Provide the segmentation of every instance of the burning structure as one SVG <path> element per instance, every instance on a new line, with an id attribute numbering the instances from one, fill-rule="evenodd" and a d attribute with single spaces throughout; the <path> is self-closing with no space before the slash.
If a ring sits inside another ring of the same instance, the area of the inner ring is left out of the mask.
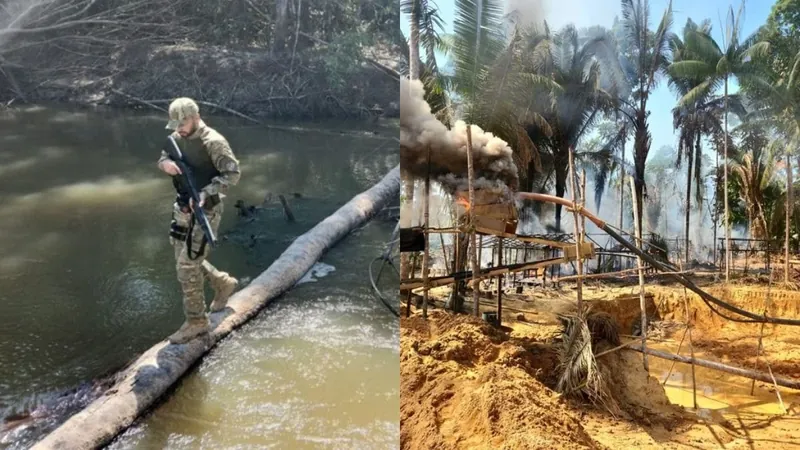
<path id="1" fill-rule="evenodd" d="M 419 80 L 402 79 L 400 93 L 400 153 L 402 170 L 413 178 L 424 179 L 428 176 L 436 181 L 456 199 L 456 203 L 462 207 L 459 211 L 459 218 L 469 211 L 467 149 L 470 142 L 473 162 L 475 198 L 474 212 L 482 227 L 507 233 L 515 233 L 518 217 L 513 193 L 518 187 L 519 179 L 516 165 L 513 160 L 513 150 L 506 142 L 474 125 L 470 125 L 470 140 L 467 135 L 467 124 L 459 119 L 450 130 L 432 114 L 429 104 L 424 100 L 424 87 Z"/>
<path id="2" fill-rule="evenodd" d="M 432 114 L 429 104 L 424 100 L 424 89 L 421 81 L 401 79 L 400 146 L 401 168 L 407 178 L 426 180 L 424 200 L 425 217 L 423 227 L 400 229 L 401 252 L 424 252 L 421 278 L 414 278 L 415 264 L 411 266 L 409 279 L 401 280 L 401 292 L 406 292 L 409 302 L 412 289 L 423 288 L 423 315 L 427 309 L 427 292 L 431 287 L 452 284 L 457 286 L 454 291 L 462 291 L 466 278 L 472 278 L 475 314 L 479 311 L 477 296 L 479 279 L 496 278 L 499 287 L 503 274 L 535 271 L 539 273 L 549 266 L 555 266 L 592 255 L 592 245 L 577 245 L 561 236 L 557 241 L 547 236 L 518 236 L 517 231 L 519 220 L 517 205 L 519 179 L 511 148 L 508 143 L 475 125 L 468 125 L 463 121 L 457 121 L 450 130 Z M 454 227 L 445 230 L 428 228 L 429 184 L 432 180 L 440 184 L 446 193 L 452 196 L 456 214 Z M 454 236 L 452 250 L 452 265 L 448 269 L 449 274 L 432 279 L 429 275 L 429 233 L 449 233 Z M 490 236 L 497 248 L 492 250 L 492 262 L 482 270 L 480 255 L 484 236 Z M 504 240 L 522 252 L 523 259 L 511 258 L 506 247 L 506 257 L 502 257 Z M 532 262 L 528 257 L 528 252 L 538 249 L 541 257 Z M 467 251 L 471 247 L 471 270 L 467 271 Z M 498 291 L 497 316 L 501 317 L 501 295 Z M 454 302 L 453 309 L 460 310 Z"/>
<path id="3" fill-rule="evenodd" d="M 400 154 L 402 171 L 424 179 L 430 167 L 430 176 L 443 184 L 455 188 L 462 183 L 466 187 L 467 175 L 467 124 L 459 119 L 450 130 L 431 113 L 430 107 L 424 98 L 424 89 L 421 81 L 402 79 L 400 89 Z M 513 161 L 513 151 L 505 141 L 472 124 L 471 129 L 471 137 L 474 173 L 476 181 L 475 187 L 482 183 L 501 184 L 513 190 L 517 189 L 519 180 L 516 166 Z M 430 165 L 428 163 L 428 153 L 430 153 Z"/>

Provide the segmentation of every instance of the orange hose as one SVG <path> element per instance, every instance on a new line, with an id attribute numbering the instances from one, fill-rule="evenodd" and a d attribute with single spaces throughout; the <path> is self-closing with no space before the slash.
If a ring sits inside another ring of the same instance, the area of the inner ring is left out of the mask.
<path id="1" fill-rule="evenodd" d="M 575 208 L 572 202 L 566 199 L 550 195 L 525 192 L 517 192 L 516 195 L 522 199 L 559 204 L 568 208 L 572 209 L 572 208 L 577 209 L 578 213 L 584 216 L 600 228 L 605 227 L 605 222 L 597 217 L 587 210 L 579 207 Z"/>

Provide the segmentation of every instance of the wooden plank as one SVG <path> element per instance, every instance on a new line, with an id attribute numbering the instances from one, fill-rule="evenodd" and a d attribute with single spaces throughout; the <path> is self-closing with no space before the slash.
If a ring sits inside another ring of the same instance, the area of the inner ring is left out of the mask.
<path id="1" fill-rule="evenodd" d="M 478 279 L 482 279 L 508 273 L 541 268 L 556 264 L 561 264 L 569 261 L 564 258 L 554 258 L 530 263 L 524 263 L 486 270 L 482 270 Z M 433 278 L 429 279 L 429 287 L 431 288 L 455 283 L 458 280 L 465 280 L 471 278 L 473 272 L 467 271 L 459 274 Z M 419 278 L 402 280 L 400 286 L 400 290 L 408 290 L 424 287 L 423 279 Z"/>

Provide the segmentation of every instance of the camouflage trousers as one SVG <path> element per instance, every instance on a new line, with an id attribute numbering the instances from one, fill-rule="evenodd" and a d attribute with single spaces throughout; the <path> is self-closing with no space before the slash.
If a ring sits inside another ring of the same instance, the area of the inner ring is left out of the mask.
<path id="1" fill-rule="evenodd" d="M 206 278 L 214 289 L 224 278 L 224 274 L 218 270 L 207 260 L 210 250 L 210 244 L 203 245 L 204 233 L 199 223 L 194 223 L 186 241 L 180 240 L 170 235 L 170 242 L 173 246 L 176 264 L 177 277 L 182 289 L 184 313 L 187 319 L 204 317 L 206 312 L 204 284 Z M 204 209 L 212 230 L 216 236 L 221 219 L 224 206 L 221 202 L 214 206 L 212 210 Z M 173 208 L 173 219 L 178 226 L 188 229 L 191 224 L 191 213 L 183 212 L 175 202 Z M 187 251 L 191 247 L 191 254 Z"/>

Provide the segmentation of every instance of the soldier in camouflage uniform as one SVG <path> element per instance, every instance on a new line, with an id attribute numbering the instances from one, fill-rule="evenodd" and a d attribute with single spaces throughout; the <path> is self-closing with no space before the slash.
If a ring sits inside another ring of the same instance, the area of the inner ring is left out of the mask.
<path id="1" fill-rule="evenodd" d="M 223 310 L 238 281 L 226 273 L 218 270 L 207 261 L 209 250 L 202 229 L 197 221 L 192 220 L 192 208 L 203 207 L 215 235 L 219 226 L 223 210 L 222 200 L 230 186 L 237 184 L 240 178 L 239 164 L 226 139 L 218 132 L 205 124 L 199 114 L 198 105 L 190 98 L 178 98 L 171 103 L 169 109 L 169 121 L 166 128 L 173 131 L 173 136 L 181 149 L 186 164 L 192 168 L 201 200 L 199 205 L 193 205 L 190 198 L 184 194 L 179 193 L 173 206 L 173 217 L 170 233 L 170 241 L 174 249 L 178 279 L 182 287 L 184 312 L 186 320 L 179 330 L 169 337 L 169 341 L 176 344 L 185 343 L 209 331 L 209 322 L 205 303 L 204 282 L 207 278 L 215 292 L 215 296 L 210 306 L 210 311 L 215 312 Z M 178 166 L 168 158 L 163 150 L 158 163 L 158 168 L 169 175 L 180 174 Z"/>

